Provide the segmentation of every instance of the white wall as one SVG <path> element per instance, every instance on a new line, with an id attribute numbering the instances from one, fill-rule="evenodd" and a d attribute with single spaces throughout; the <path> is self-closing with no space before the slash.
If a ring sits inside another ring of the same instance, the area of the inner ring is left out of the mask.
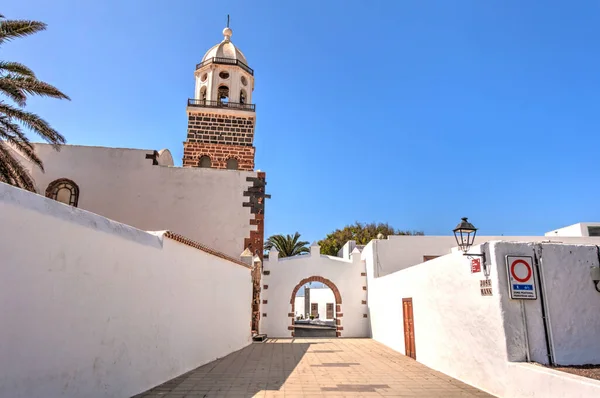
<path id="1" fill-rule="evenodd" d="M 274 251 L 269 252 L 269 259 L 264 260 L 263 269 L 271 274 L 262 276 L 262 285 L 268 285 L 268 289 L 261 289 L 261 300 L 267 300 L 269 304 L 261 305 L 261 313 L 266 313 L 268 317 L 261 317 L 260 329 L 261 333 L 265 333 L 270 337 L 291 337 L 291 331 L 287 329 L 293 323 L 287 314 L 292 312 L 290 302 L 293 290 L 301 280 L 314 276 L 320 276 L 333 282 L 339 290 L 342 300 L 342 310 L 343 316 L 340 320 L 342 328 L 341 337 L 365 337 L 369 336 L 368 325 L 368 319 L 362 316 L 367 313 L 367 305 L 362 304 L 362 300 L 366 300 L 366 291 L 362 289 L 366 284 L 366 277 L 361 275 L 364 271 L 364 264 L 360 259 L 360 253 L 354 254 L 351 259 L 347 260 L 336 257 L 321 255 L 318 246 L 312 246 L 310 254 L 279 259 Z"/>
<path id="2" fill-rule="evenodd" d="M 575 237 L 588 237 L 589 235 L 588 227 L 593 226 L 597 227 L 600 226 L 600 223 L 587 222 L 583 223 L 579 223 L 568 226 L 551 231 L 544 234 L 547 236 Z M 598 237 L 595 238 L 598 239 Z"/>
<path id="3" fill-rule="evenodd" d="M 442 256 L 450 253 L 457 245 L 454 236 L 418 236 L 390 235 L 387 239 L 371 241 L 371 243 L 376 245 L 379 258 L 375 271 L 375 276 L 383 276 L 423 262 L 423 256 Z M 579 243 L 600 244 L 600 238 L 596 237 L 558 236 L 530 236 L 526 237 L 510 236 L 477 236 L 475 240 L 476 245 L 491 241 L 518 241 L 531 242 L 552 241 L 568 243 Z"/>
<path id="4" fill-rule="evenodd" d="M 305 316 L 308 312 L 305 308 L 305 297 L 303 296 L 296 296 L 294 310 L 295 308 L 295 315 L 298 316 L 302 315 Z"/>
<path id="5" fill-rule="evenodd" d="M 365 247 L 362 254 L 366 262 L 368 281 L 368 300 L 372 338 L 400 352 L 405 354 L 402 298 L 413 298 L 416 357 L 418 361 L 434 369 L 494 394 L 504 391 L 505 381 L 500 378 L 489 376 L 506 364 L 507 355 L 501 310 L 498 296 L 481 297 L 479 287 L 479 280 L 483 278 L 482 274 L 470 274 L 470 262 L 459 253 L 451 254 L 378 278 L 374 277 L 377 255 L 373 249 L 382 241 L 374 241 Z M 491 275 L 493 286 L 497 286 L 497 276 Z M 387 262 L 380 265 L 387 269 Z"/>
<path id="6" fill-rule="evenodd" d="M 310 288 L 310 303 L 318 303 L 318 313 L 320 317 L 319 320 L 332 320 L 333 317 L 327 319 L 326 303 L 334 303 L 334 318 L 335 316 L 335 303 L 336 305 L 334 294 L 332 290 L 326 287 L 320 288 Z M 310 309 L 306 312 L 310 313 Z"/>
<path id="7" fill-rule="evenodd" d="M 45 173 L 34 167 L 33 174 L 39 193 L 43 196 L 49 183 L 60 178 L 72 179 L 80 187 L 79 207 L 143 230 L 171 230 L 229 255 L 237 258 L 244 249 L 244 241 L 256 227 L 250 225 L 251 213 L 249 207 L 243 207 L 241 203 L 249 201 L 243 194 L 252 183 L 246 181 L 246 177 L 256 177 L 256 173 L 243 171 L 154 166 L 151 159 L 145 159 L 145 154 L 153 154 L 153 150 L 64 145 L 58 153 L 48 144 L 35 144 L 36 151 L 44 163 Z M 160 151 L 159 164 L 168 164 L 171 153 Z"/>
<path id="8" fill-rule="evenodd" d="M 4 184 L 0 183 L 0 254 L 0 325 L 0 397 L 129 397 L 185 372 L 250 344 L 251 276 L 248 268 L 164 237 L 162 233 L 148 233 Z"/>
<path id="9" fill-rule="evenodd" d="M 457 252 L 377 278 L 375 274 L 377 267 L 389 270 L 394 264 L 388 265 L 376 251 L 381 241 L 373 241 L 363 251 L 368 279 L 368 298 L 372 338 L 400 352 L 405 353 L 402 298 L 413 298 L 416 356 L 419 362 L 495 395 L 503 397 L 559 397 L 561 393 L 571 388 L 572 396 L 578 396 L 579 383 L 561 378 L 561 373 L 533 373 L 532 378 L 541 384 L 545 377 L 557 387 L 554 391 L 543 388 L 536 390 L 527 385 L 515 385 L 514 379 L 527 380 L 516 376 L 517 369 L 510 366 L 510 361 L 526 361 L 528 347 L 533 361 L 545 362 L 546 354 L 543 325 L 540 310 L 540 300 L 523 302 L 527 323 L 526 329 L 520 301 L 509 299 L 505 261 L 505 255 L 533 255 L 536 248 L 541 248 L 542 270 L 546 287 L 554 349 L 558 363 L 567 364 L 600 363 L 600 347 L 597 343 L 600 332 L 600 319 L 596 316 L 600 294 L 594 290 L 588 267 L 599 264 L 595 246 L 570 245 L 553 243 L 493 242 L 472 248 L 469 252 L 478 253 L 485 252 L 490 266 L 493 296 L 480 295 L 480 280 L 485 279 L 483 272 L 471 274 L 469 259 Z M 600 382 L 592 389 L 600 394 Z"/>
<path id="10" fill-rule="evenodd" d="M 517 348 L 510 344 L 525 333 L 520 300 L 510 300 L 505 262 L 505 255 L 516 255 L 537 256 L 541 258 L 540 266 L 544 288 L 544 297 L 547 304 L 547 316 L 550 322 L 550 340 L 554 354 L 554 362 L 561 365 L 600 364 L 600 318 L 598 314 L 600 307 L 600 294 L 594 288 L 590 274 L 590 267 L 599 265 L 597 247 L 590 245 L 572 245 L 552 243 L 535 244 L 498 242 L 493 244 L 493 253 L 499 271 L 500 285 L 499 291 L 506 324 L 511 326 L 507 330 L 507 342 L 511 360 L 524 361 L 526 356 L 523 345 Z M 536 300 L 523 300 L 531 358 L 534 362 L 548 363 L 545 335 L 542 321 L 541 296 Z"/>

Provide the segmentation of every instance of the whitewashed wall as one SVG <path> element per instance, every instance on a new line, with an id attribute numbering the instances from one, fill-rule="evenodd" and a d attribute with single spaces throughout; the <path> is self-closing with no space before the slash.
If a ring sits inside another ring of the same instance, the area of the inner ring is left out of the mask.
<path id="1" fill-rule="evenodd" d="M 327 318 L 327 314 L 326 307 L 327 303 L 334 303 L 334 315 L 335 317 L 335 298 L 332 290 L 328 288 L 324 287 L 318 288 L 310 288 L 310 303 L 317 303 L 318 311 L 319 316 L 321 320 L 330 320 L 334 318 Z M 310 307 L 307 312 L 310 313 Z"/>
<path id="2" fill-rule="evenodd" d="M 249 209 L 241 204 L 249 199 L 242 194 L 253 183 L 245 181 L 247 177 L 256 177 L 256 173 L 243 171 L 172 167 L 158 165 L 152 166 L 152 159 L 145 159 L 145 154 L 153 154 L 153 150 L 96 147 L 86 146 L 64 145 L 58 153 L 48 144 L 35 144 L 35 149 L 45 165 L 45 173 L 34 167 L 33 174 L 39 194 L 45 195 L 46 188 L 53 181 L 60 178 L 72 179 L 80 187 L 79 207 L 143 230 L 171 230 L 237 258 L 244 249 L 244 241 L 256 227 L 250 225 L 251 214 Z M 173 164 L 169 151 L 160 151 L 159 164 Z"/>
<path id="3" fill-rule="evenodd" d="M 555 363 L 562 365 L 600 364 L 600 344 L 598 340 L 600 333 L 600 294 L 594 289 L 590 274 L 590 266 L 599 266 L 598 247 L 591 245 L 572 245 L 552 243 L 535 244 L 498 242 L 491 246 L 498 270 L 500 287 L 499 293 L 507 327 L 507 343 L 509 350 L 509 358 L 514 361 L 524 361 L 526 357 L 524 345 L 512 343 L 521 340 L 525 332 L 521 302 L 517 300 L 511 300 L 508 291 L 505 255 L 537 256 L 541 258 L 540 264 L 550 327 L 550 341 Z M 523 300 L 531 360 L 542 363 L 548 363 L 545 335 L 542 321 L 541 297 L 536 300 Z"/>
<path id="4" fill-rule="evenodd" d="M 376 245 L 379 258 L 375 272 L 375 276 L 383 276 L 412 266 L 423 262 L 423 256 L 442 256 L 450 253 L 452 249 L 457 246 L 454 236 L 418 236 L 390 235 L 387 239 L 371 241 L 371 244 Z M 514 241 L 531 242 L 552 241 L 579 244 L 577 243 L 600 244 L 600 237 L 574 236 L 477 236 L 475 240 L 475 244 L 480 244 L 491 241 Z"/>
<path id="5" fill-rule="evenodd" d="M 528 327 L 527 334 L 520 301 L 509 299 L 504 259 L 506 255 L 532 255 L 535 247 L 541 247 L 545 280 L 549 290 L 548 299 L 557 363 L 600 363 L 600 347 L 597 343 L 600 327 L 599 318 L 592 315 L 600 298 L 600 294 L 594 290 L 589 273 L 589 267 L 598 263 L 595 246 L 582 246 L 551 243 L 543 244 L 504 242 L 492 242 L 470 250 L 474 253 L 485 251 L 491 264 L 490 273 L 493 296 L 481 296 L 479 281 L 485 278 L 482 273 L 471 274 L 469 260 L 457 252 L 377 278 L 375 274 L 377 268 L 388 269 L 392 267 L 375 251 L 380 242 L 371 242 L 363 251 L 368 277 L 368 298 L 372 338 L 404 354 L 402 298 L 413 298 L 416 356 L 418 361 L 430 367 L 498 396 L 507 397 L 567 397 L 561 393 L 570 390 L 574 397 L 581 391 L 597 391 L 600 395 L 600 385 L 563 376 L 558 372 L 537 372 L 531 368 L 516 368 L 508 361 L 526 361 L 528 341 L 532 360 L 544 362 L 546 353 L 543 327 L 539 310 L 540 300 L 524 302 Z M 517 373 L 529 374 L 538 383 L 547 378 L 546 385 L 555 385 L 555 390 L 544 388 L 535 389 L 528 385 L 515 385 L 514 380 L 528 380 Z"/>
<path id="6" fill-rule="evenodd" d="M 185 372 L 250 344 L 251 278 L 248 268 L 164 237 L 162 233 L 148 233 L 85 211 L 0 183 L 0 254 L 0 393 L 0 397 L 129 397 Z"/>
<path id="7" fill-rule="evenodd" d="M 270 272 L 262 277 L 263 288 L 261 292 L 261 300 L 267 300 L 267 304 L 261 305 L 261 313 L 266 313 L 267 317 L 261 317 L 260 324 L 260 333 L 265 333 L 270 337 L 290 337 L 291 331 L 287 329 L 291 324 L 291 320 L 288 314 L 292 312 L 290 301 L 294 289 L 301 280 L 314 276 L 320 276 L 333 282 L 339 290 L 342 300 L 342 337 L 365 337 L 369 336 L 368 325 L 368 319 L 362 316 L 367 313 L 367 305 L 361 303 L 366 299 L 366 290 L 362 290 L 366 283 L 366 276 L 361 276 L 364 271 L 364 264 L 360 259 L 360 253 L 355 252 L 351 259 L 347 260 L 336 257 L 321 255 L 319 246 L 312 246 L 310 254 L 279 259 L 274 251 L 270 251 L 269 258 L 264 260 L 263 269 Z M 263 285 L 269 286 L 266 290 Z"/>
<path id="8" fill-rule="evenodd" d="M 305 297 L 303 296 L 296 296 L 295 301 L 295 305 L 294 307 L 296 316 L 304 315 L 305 317 L 308 312 L 305 308 Z"/>

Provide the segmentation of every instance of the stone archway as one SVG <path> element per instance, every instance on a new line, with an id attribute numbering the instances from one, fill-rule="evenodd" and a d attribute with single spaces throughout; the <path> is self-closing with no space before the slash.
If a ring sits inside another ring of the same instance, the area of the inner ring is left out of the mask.
<path id="1" fill-rule="evenodd" d="M 338 288 L 333 282 L 325 278 L 318 276 L 311 276 L 300 281 L 293 290 L 290 301 L 291 307 L 291 312 L 287 314 L 291 321 L 291 326 L 287 327 L 291 332 L 291 337 L 295 336 L 294 330 L 295 310 L 295 298 L 298 291 L 302 286 L 309 282 L 318 282 L 322 283 L 332 290 L 336 301 L 336 306 L 335 310 L 336 316 L 336 337 L 341 337 L 341 333 L 343 329 L 341 322 L 343 315 L 341 307 L 342 303 L 342 298 Z"/>

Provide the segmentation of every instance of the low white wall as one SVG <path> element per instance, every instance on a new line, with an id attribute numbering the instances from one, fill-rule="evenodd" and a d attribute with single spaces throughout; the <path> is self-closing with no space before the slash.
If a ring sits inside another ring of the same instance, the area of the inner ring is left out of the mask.
<path id="1" fill-rule="evenodd" d="M 249 199 L 242 194 L 254 183 L 246 181 L 246 177 L 256 177 L 257 173 L 244 171 L 173 167 L 152 165 L 152 160 L 145 158 L 146 154 L 153 154 L 153 150 L 64 145 L 58 153 L 49 144 L 35 144 L 35 150 L 44 163 L 45 172 L 33 167 L 33 174 L 39 194 L 43 195 L 51 182 L 60 178 L 67 178 L 78 184 L 80 190 L 78 207 L 143 230 L 172 230 L 224 253 L 237 258 L 244 249 L 244 241 L 256 227 L 250 224 L 250 219 L 254 218 L 249 207 L 242 206 Z M 168 158 L 166 151 L 162 156 Z"/>
<path id="2" fill-rule="evenodd" d="M 291 337 L 291 332 L 288 328 L 293 323 L 288 314 L 292 312 L 290 301 L 294 289 L 303 279 L 315 276 L 326 278 L 335 284 L 339 290 L 342 300 L 342 310 L 343 316 L 340 320 L 342 328 L 341 337 L 369 337 L 368 319 L 362 316 L 367 313 L 367 305 L 361 302 L 366 299 L 367 291 L 362 289 L 366 284 L 366 276 L 361 275 L 364 271 L 364 264 L 360 259 L 360 253 L 353 254 L 349 260 L 320 254 L 319 246 L 312 246 L 310 254 L 278 259 L 273 250 L 269 255 L 269 259 L 265 259 L 262 268 L 270 274 L 262 276 L 263 288 L 261 292 L 261 300 L 267 300 L 267 304 L 261 304 L 261 314 L 268 314 L 260 319 L 260 332 L 272 337 Z"/>
<path id="3" fill-rule="evenodd" d="M 251 277 L 249 268 L 164 237 L 161 233 L 148 233 L 66 205 L 0 183 L 0 254 L 0 325 L 0 397 L 128 397 L 143 391 L 178 375 L 250 344 L 251 295 Z"/>
<path id="4" fill-rule="evenodd" d="M 600 381 L 571 374 L 537 365 L 525 363 L 508 363 L 508 378 L 510 382 L 507 386 L 506 393 L 501 397 L 514 398 L 520 398 L 524 397 L 533 398 L 595 398 L 600 397 Z"/>

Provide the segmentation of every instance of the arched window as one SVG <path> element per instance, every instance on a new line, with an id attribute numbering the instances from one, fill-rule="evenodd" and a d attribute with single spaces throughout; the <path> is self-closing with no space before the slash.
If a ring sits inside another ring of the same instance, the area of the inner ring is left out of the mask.
<path id="1" fill-rule="evenodd" d="M 200 99 L 202 100 L 206 100 L 207 91 L 207 87 L 206 86 L 202 86 L 204 87 L 201 87 L 200 95 Z"/>
<path id="2" fill-rule="evenodd" d="M 79 191 L 79 187 L 72 180 L 66 179 L 59 179 L 54 181 L 49 184 L 46 190 L 46 197 L 50 198 L 55 200 L 72 206 L 77 207 L 78 203 Z"/>
<path id="3" fill-rule="evenodd" d="M 228 103 L 229 99 L 229 89 L 227 86 L 223 85 L 220 85 L 218 89 L 218 98 L 219 102 L 224 103 Z"/>
<path id="4" fill-rule="evenodd" d="M 211 166 L 211 160 L 209 156 L 204 155 L 200 157 L 199 163 L 199 167 L 204 168 L 210 168 Z"/>
<path id="5" fill-rule="evenodd" d="M 238 170 L 238 160 L 234 158 L 228 158 L 226 164 L 226 168 L 230 170 Z"/>
<path id="6" fill-rule="evenodd" d="M 243 88 L 240 92 L 240 104 L 245 104 L 246 102 L 246 92 Z"/>

